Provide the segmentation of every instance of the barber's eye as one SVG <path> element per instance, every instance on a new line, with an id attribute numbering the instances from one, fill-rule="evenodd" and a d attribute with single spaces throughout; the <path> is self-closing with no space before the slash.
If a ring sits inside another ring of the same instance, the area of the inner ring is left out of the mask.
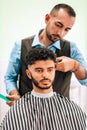
<path id="1" fill-rule="evenodd" d="M 70 31 L 70 29 L 65 29 L 66 32 Z"/>
<path id="2" fill-rule="evenodd" d="M 55 23 L 56 26 L 62 28 L 62 25 L 57 23 Z"/>

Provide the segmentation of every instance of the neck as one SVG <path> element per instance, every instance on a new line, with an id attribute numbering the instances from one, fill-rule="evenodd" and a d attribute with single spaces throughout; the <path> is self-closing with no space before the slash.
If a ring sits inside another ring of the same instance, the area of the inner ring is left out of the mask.
<path id="1" fill-rule="evenodd" d="M 39 39 L 40 43 L 44 44 L 47 48 L 49 46 L 53 43 L 47 38 L 45 28 L 39 36 Z"/>
<path id="2" fill-rule="evenodd" d="M 47 98 L 52 97 L 54 93 L 53 92 L 53 91 L 50 92 L 46 94 L 47 93 L 43 94 L 45 93 L 39 93 L 35 91 L 34 92 L 34 88 L 31 92 L 31 96 L 32 95 L 36 97 L 43 98 Z"/>
<path id="3" fill-rule="evenodd" d="M 53 92 L 53 90 L 52 85 L 50 88 L 46 89 L 41 89 L 35 86 L 33 86 L 33 90 L 37 93 L 44 94 L 50 94 L 48 93 Z"/>

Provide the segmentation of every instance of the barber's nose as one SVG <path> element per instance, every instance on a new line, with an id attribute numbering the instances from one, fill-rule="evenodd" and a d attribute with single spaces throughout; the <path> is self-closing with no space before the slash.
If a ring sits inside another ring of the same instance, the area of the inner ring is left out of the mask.
<path id="1" fill-rule="evenodd" d="M 57 33 L 60 37 L 61 39 L 63 37 L 65 33 L 64 29 L 62 29 L 58 30 L 58 33 Z"/>

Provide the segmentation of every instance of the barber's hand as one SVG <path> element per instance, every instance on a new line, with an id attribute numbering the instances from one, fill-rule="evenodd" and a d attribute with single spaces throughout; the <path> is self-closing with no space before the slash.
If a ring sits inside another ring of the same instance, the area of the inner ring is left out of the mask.
<path id="1" fill-rule="evenodd" d="M 21 96 L 19 95 L 10 95 L 5 97 L 9 98 L 11 101 L 10 102 L 6 102 L 7 105 L 12 106 L 16 101 L 20 99 Z"/>
<path id="2" fill-rule="evenodd" d="M 56 70 L 64 72 L 71 71 L 75 71 L 79 66 L 79 65 L 78 61 L 75 60 L 65 56 L 60 56 L 62 57 L 58 57 L 57 60 L 58 62 L 56 64 Z"/>

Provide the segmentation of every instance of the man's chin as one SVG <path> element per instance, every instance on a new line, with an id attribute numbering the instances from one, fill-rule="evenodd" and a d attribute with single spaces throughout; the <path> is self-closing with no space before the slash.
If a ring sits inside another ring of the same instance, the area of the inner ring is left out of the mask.
<path id="1" fill-rule="evenodd" d="M 36 86 L 40 89 L 44 89 L 42 90 L 47 89 L 48 89 L 52 86 L 50 85 L 48 86 L 47 84 L 42 86 Z"/>
<path id="2" fill-rule="evenodd" d="M 54 38 L 53 41 L 55 42 L 61 39 L 59 38 Z"/>
<path id="3" fill-rule="evenodd" d="M 58 39 L 60 38 L 56 39 L 52 39 L 49 41 L 54 42 L 55 42 L 61 39 Z"/>

